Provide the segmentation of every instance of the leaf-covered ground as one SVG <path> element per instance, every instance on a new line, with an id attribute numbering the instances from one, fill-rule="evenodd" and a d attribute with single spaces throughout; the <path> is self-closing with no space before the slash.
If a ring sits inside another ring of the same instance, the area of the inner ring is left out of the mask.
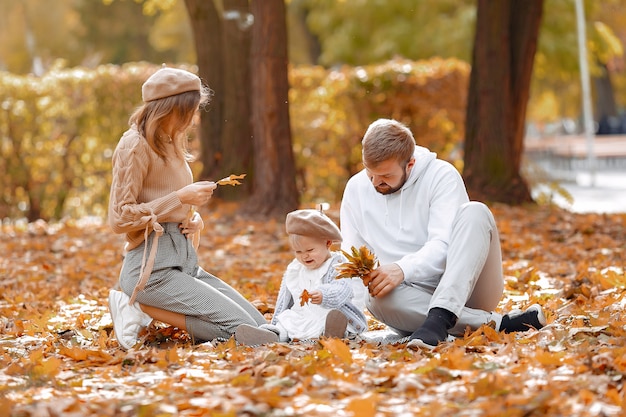
<path id="1" fill-rule="evenodd" d="M 87 220 L 48 224 L 42 223 L 2 225 L 0 240 L 0 416 L 447 416 L 618 416 L 626 413 L 626 326 L 625 269 L 626 215 L 573 214 L 556 208 L 515 208 L 501 206 L 493 207 L 501 233 L 507 292 L 499 307 L 502 312 L 540 302 L 547 314 L 549 325 L 542 330 L 516 334 L 497 334 L 488 325 L 432 352 L 406 350 L 404 345 L 387 345 L 331 339 L 302 344 L 278 344 L 254 348 L 238 346 L 232 341 L 194 346 L 184 332 L 159 323 L 144 333 L 144 347 L 126 353 L 117 347 L 106 305 L 108 290 L 115 285 L 121 261 L 121 237 L 112 235 L 106 226 Z M 291 258 L 282 222 L 255 222 L 236 216 L 237 206 L 218 204 L 202 213 L 206 224 L 200 248 L 201 264 L 236 287 L 270 318 L 283 270 Z M 370 320 L 371 330 L 381 329 L 380 323 Z"/>

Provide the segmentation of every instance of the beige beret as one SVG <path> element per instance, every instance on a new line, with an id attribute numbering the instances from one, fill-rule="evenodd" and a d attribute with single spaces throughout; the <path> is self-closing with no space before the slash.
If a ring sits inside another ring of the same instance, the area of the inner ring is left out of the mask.
<path id="1" fill-rule="evenodd" d="M 185 70 L 173 68 L 161 68 L 148 78 L 142 86 L 142 97 L 144 102 L 147 102 L 179 94 L 190 91 L 201 91 L 201 80 L 197 75 Z"/>
<path id="2" fill-rule="evenodd" d="M 327 216 L 318 210 L 308 209 L 293 211 L 287 214 L 286 221 L 286 232 L 289 234 L 294 234 L 333 241 L 342 242 L 342 237 L 340 231 L 336 224 Z"/>

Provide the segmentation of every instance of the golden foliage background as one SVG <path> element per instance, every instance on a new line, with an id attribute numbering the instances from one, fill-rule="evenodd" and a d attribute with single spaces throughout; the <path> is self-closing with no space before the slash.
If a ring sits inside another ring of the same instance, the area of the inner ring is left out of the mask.
<path id="1" fill-rule="evenodd" d="M 115 145 L 128 126 L 128 117 L 141 100 L 141 84 L 158 67 L 150 64 L 129 64 L 122 66 L 106 65 L 92 69 L 56 67 L 42 77 L 20 76 L 0 71 L 0 121 L 2 144 L 0 148 L 0 172 L 4 173 L 0 186 L 0 218 L 60 219 L 66 217 L 80 218 L 88 215 L 105 216 L 110 182 L 110 160 Z M 419 62 L 396 60 L 380 65 L 329 70 L 318 67 L 297 67 L 290 70 L 290 105 L 293 145 L 298 172 L 297 181 L 303 204 L 340 200 L 343 186 L 350 175 L 360 169 L 360 140 L 369 123 L 379 117 L 392 117 L 407 123 L 414 131 L 419 143 L 432 148 L 444 159 L 458 159 L 462 135 L 469 66 L 461 61 L 433 59 Z M 193 170 L 198 173 L 202 168 L 196 163 Z"/>

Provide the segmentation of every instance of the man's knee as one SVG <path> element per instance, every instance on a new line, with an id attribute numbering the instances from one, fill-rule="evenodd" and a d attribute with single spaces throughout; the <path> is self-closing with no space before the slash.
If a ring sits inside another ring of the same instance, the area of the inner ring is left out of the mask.
<path id="1" fill-rule="evenodd" d="M 473 222 L 480 221 L 485 221 L 492 224 L 496 222 L 495 221 L 492 213 L 488 206 L 481 202 L 476 201 L 472 201 L 463 204 L 459 209 L 457 216 L 457 221 L 467 221 L 469 220 Z"/>

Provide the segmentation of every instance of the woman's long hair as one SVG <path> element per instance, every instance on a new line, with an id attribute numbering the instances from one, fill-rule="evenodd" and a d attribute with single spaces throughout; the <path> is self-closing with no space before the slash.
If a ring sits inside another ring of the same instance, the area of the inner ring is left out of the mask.
<path id="1" fill-rule="evenodd" d="M 198 109 L 204 107 L 209 104 L 213 91 L 209 88 L 203 85 L 200 91 L 191 91 L 147 102 L 135 110 L 128 121 L 130 125 L 136 125 L 139 132 L 146 140 L 155 153 L 165 160 L 167 159 L 166 147 L 169 142 L 173 142 L 176 156 L 188 160 L 194 159 L 188 151 L 186 134 Z"/>

